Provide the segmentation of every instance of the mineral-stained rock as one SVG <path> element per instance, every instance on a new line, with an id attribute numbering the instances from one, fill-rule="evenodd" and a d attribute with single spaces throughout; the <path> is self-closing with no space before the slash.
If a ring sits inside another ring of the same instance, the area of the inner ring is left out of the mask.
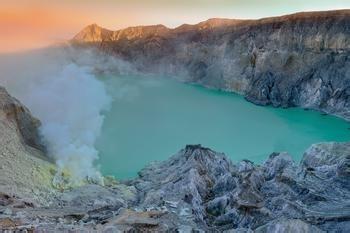
<path id="1" fill-rule="evenodd" d="M 15 229 L 15 227 L 19 226 L 21 224 L 20 221 L 17 221 L 10 218 L 2 218 L 4 219 L 0 219 L 0 230 L 10 230 Z"/>
<path id="2" fill-rule="evenodd" d="M 51 184 L 55 167 L 44 154 L 44 149 L 41 143 L 38 131 L 39 121 L 31 115 L 28 109 L 17 100 L 9 95 L 4 88 L 0 87 L 0 194 L 0 204 L 5 204 L 9 202 L 13 202 L 19 205 L 27 205 L 22 203 L 48 204 L 49 200 L 54 197 L 54 192 Z"/>
<path id="3" fill-rule="evenodd" d="M 109 224 L 124 225 L 128 225 L 136 227 L 155 227 L 159 225 L 159 221 L 157 221 L 157 217 L 158 219 L 163 213 L 155 211 L 137 212 L 129 210 L 123 210 L 116 218 L 109 221 Z"/>

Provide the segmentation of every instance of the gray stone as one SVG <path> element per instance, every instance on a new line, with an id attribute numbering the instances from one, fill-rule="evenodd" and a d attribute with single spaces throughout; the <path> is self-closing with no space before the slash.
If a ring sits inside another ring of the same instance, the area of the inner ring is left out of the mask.
<path id="1" fill-rule="evenodd" d="M 122 207 L 126 207 L 127 203 L 116 194 L 112 192 L 108 189 L 101 186 L 92 184 L 88 184 L 81 187 L 76 188 L 68 192 L 64 192 L 60 199 L 60 206 L 66 206 L 84 208 L 88 210 L 99 209 L 108 206 L 113 206 L 116 210 Z"/>
<path id="2" fill-rule="evenodd" d="M 255 20 L 243 20 L 211 19 L 195 25 L 185 25 L 172 29 L 160 25 L 137 27 L 139 33 L 135 33 L 134 28 L 128 28 L 116 31 L 111 31 L 95 25 L 88 26 L 75 36 L 71 44 L 91 46 L 129 62 L 142 72 L 165 74 L 169 74 L 181 77 L 186 81 L 198 83 L 204 86 L 243 94 L 247 100 L 260 105 L 271 105 L 277 107 L 289 107 L 298 106 L 310 109 L 314 109 L 350 120 L 350 43 L 348 39 L 350 35 L 350 10 L 345 10 L 321 12 L 306 12 L 278 17 Z"/>
<path id="3" fill-rule="evenodd" d="M 223 197 L 218 197 L 208 202 L 206 210 L 207 210 L 208 214 L 215 215 L 213 216 L 218 216 L 224 214 L 225 212 L 226 207 L 229 205 L 229 198 L 225 196 L 221 196 Z"/>
<path id="4" fill-rule="evenodd" d="M 253 232 L 257 233 L 312 233 L 318 233 L 325 232 L 314 226 L 297 219 L 291 219 L 289 220 L 279 220 L 271 222 L 265 225 L 258 228 Z"/>
<path id="5" fill-rule="evenodd" d="M 267 180 L 274 178 L 277 174 L 281 175 L 279 174 L 283 173 L 286 168 L 295 168 L 294 165 L 294 163 L 292 159 L 288 153 L 273 153 L 269 156 L 268 160 L 265 161 L 263 165 L 266 169 L 265 173 L 267 174 L 266 179 L 269 179 Z"/>

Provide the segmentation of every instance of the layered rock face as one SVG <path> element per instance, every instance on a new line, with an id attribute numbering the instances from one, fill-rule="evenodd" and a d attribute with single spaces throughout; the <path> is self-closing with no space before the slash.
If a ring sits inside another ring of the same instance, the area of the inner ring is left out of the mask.
<path id="1" fill-rule="evenodd" d="M 14 98 L 9 95 L 4 88 L 0 87 L 0 210 L 2 202 L 8 202 L 17 205 L 15 199 L 20 202 L 24 202 L 31 206 L 35 204 L 40 204 L 47 203 L 47 198 L 51 191 L 51 184 L 54 172 L 54 167 L 44 153 L 45 149 L 39 137 L 38 129 L 40 122 L 30 114 L 29 110 Z"/>
<path id="2" fill-rule="evenodd" d="M 0 86 L 0 107 L 3 115 L 9 123 L 13 124 L 22 142 L 28 146 L 35 148 L 43 152 L 45 149 L 45 147 L 41 141 L 39 134 L 38 129 L 40 125 L 40 121 L 32 116 L 28 109 L 24 106 L 18 101 L 7 93 L 7 92 L 4 88 Z M 5 119 L 3 119 L 3 123 L 5 123 Z"/>
<path id="3" fill-rule="evenodd" d="M 258 104 L 286 107 L 297 106 L 319 110 L 350 120 L 350 73 L 349 69 L 350 41 L 350 10 L 302 13 L 258 20 L 241 20 L 213 19 L 194 25 L 183 25 L 174 29 L 169 29 L 161 25 L 129 28 L 117 31 L 111 31 L 101 28 L 96 25 L 90 25 L 81 32 L 72 40 L 73 44 L 95 46 L 108 53 L 122 58 L 132 63 L 142 72 L 164 73 L 183 77 L 188 81 L 197 83 L 210 87 L 236 92 L 244 95 L 248 100 Z"/>

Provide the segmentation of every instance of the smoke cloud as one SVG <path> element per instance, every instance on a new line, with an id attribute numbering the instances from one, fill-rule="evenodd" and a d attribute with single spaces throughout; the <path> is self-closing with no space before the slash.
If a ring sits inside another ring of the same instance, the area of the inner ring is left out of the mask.
<path id="1" fill-rule="evenodd" d="M 109 72 L 118 73 L 127 73 L 132 69 L 126 62 L 102 56 L 91 50 L 78 50 L 67 47 L 32 52 L 24 54 L 2 55 L 0 59 L 0 68 L 2 72 L 0 80 L 0 84 L 6 87 L 11 94 L 17 98 L 31 110 L 32 114 L 41 120 L 42 124 L 40 130 L 43 140 L 47 147 L 49 155 L 55 159 L 58 167 L 58 177 L 64 171 L 68 170 L 72 178 L 69 182 L 78 183 L 87 178 L 100 180 L 101 175 L 95 165 L 99 153 L 94 146 L 96 140 L 100 133 L 104 118 L 103 113 L 109 109 L 112 98 L 107 92 L 104 82 L 98 79 L 97 74 Z"/>
<path id="2" fill-rule="evenodd" d="M 99 174 L 94 168 L 93 163 L 98 157 L 98 153 L 94 147 L 95 140 L 99 136 L 103 121 L 102 111 L 108 110 L 110 98 L 107 94 L 102 82 L 97 80 L 91 73 L 88 68 L 78 66 L 74 64 L 70 64 L 63 67 L 62 71 L 37 85 L 35 89 L 31 93 L 28 106 L 33 112 L 42 122 L 41 132 L 48 148 L 49 152 L 56 160 L 57 164 L 60 169 L 68 169 L 76 179 L 85 177 L 98 178 Z"/>

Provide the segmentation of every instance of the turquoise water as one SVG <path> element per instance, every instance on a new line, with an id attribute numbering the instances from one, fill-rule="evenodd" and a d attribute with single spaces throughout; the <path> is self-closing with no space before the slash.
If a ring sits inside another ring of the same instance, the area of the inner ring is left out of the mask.
<path id="1" fill-rule="evenodd" d="M 100 164 L 102 172 L 106 175 L 113 175 L 120 179 L 135 177 L 137 172 L 147 164 L 156 160 L 165 160 L 188 144 L 200 144 L 226 154 L 234 161 L 248 159 L 258 163 L 263 162 L 269 154 L 275 151 L 288 151 L 297 162 L 301 157 L 303 152 L 313 143 L 325 141 L 350 141 L 350 123 L 335 117 L 326 116 L 314 111 L 307 111 L 297 108 L 285 109 L 257 106 L 246 101 L 239 95 L 212 90 L 193 85 L 185 84 L 169 79 L 150 77 L 124 76 L 126 77 L 103 77 L 114 100 L 110 111 L 106 115 L 101 135 L 98 140 L 96 146 L 100 153 Z"/>

